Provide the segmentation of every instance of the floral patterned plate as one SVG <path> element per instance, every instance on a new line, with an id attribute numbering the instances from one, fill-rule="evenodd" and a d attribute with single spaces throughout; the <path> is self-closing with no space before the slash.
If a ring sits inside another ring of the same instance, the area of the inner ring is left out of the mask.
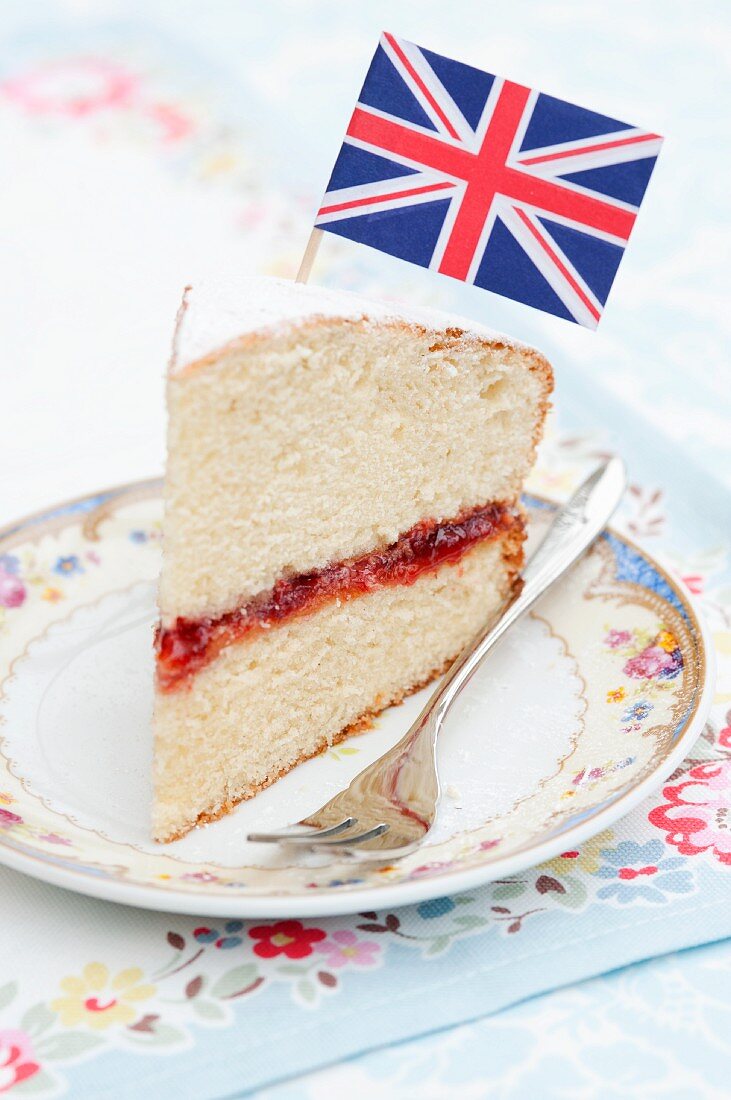
<path id="1" fill-rule="evenodd" d="M 439 743 L 439 763 L 444 793 L 437 824 L 421 851 L 393 864 L 354 864 L 341 855 L 296 857 L 245 841 L 250 829 L 278 827 L 315 809 L 401 735 L 424 702 L 424 692 L 382 715 L 373 729 L 305 764 L 229 816 L 165 847 L 149 840 L 152 676 L 152 629 L 162 507 L 159 482 L 148 482 L 100 493 L 24 521 L 0 534 L 0 861 L 31 875 L 87 894 L 150 908 L 231 916 L 303 916 L 369 910 L 432 898 L 507 876 L 576 846 L 631 808 L 677 766 L 700 732 L 710 701 L 709 645 L 686 590 L 642 551 L 608 531 L 581 563 L 510 633 L 455 705 Z M 526 499 L 533 539 L 549 519 L 552 505 L 533 496 Z"/>

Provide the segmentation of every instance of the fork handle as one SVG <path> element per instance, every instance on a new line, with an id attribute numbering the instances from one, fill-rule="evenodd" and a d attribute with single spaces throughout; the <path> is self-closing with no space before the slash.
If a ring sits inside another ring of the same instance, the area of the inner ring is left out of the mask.
<path id="1" fill-rule="evenodd" d="M 565 506 L 558 511 L 542 541 L 522 572 L 523 587 L 519 594 L 511 600 L 498 622 L 493 625 L 488 623 L 455 661 L 422 712 L 424 720 L 430 717 L 435 738 L 444 716 L 454 700 L 474 674 L 487 654 L 506 632 L 589 547 L 601 533 L 619 504 L 627 483 L 626 467 L 620 458 L 612 457 L 590 475 Z"/>

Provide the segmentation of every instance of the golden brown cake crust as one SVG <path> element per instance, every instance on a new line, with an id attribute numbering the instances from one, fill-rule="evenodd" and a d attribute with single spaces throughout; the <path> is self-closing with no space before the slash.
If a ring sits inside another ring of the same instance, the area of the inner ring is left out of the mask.
<path id="1" fill-rule="evenodd" d="M 431 333 L 439 338 L 430 347 L 430 351 L 457 349 L 466 342 L 496 351 L 512 345 L 508 339 L 484 337 L 456 327 L 449 328 L 443 333 L 433 332 L 422 324 L 390 317 L 379 324 L 401 331 L 423 336 Z M 267 345 L 272 335 L 265 329 L 248 332 L 235 338 L 222 347 L 217 348 L 195 360 L 176 369 L 176 378 L 216 365 L 223 351 L 252 346 L 259 342 Z M 551 406 L 548 400 L 554 388 L 553 370 L 548 360 L 534 348 L 520 345 L 521 354 L 529 361 L 529 369 L 542 377 L 545 389 L 545 402 L 542 408 L 544 412 Z M 178 312 L 171 356 L 171 369 L 176 363 L 177 348 L 180 328 L 187 308 L 187 293 L 192 289 L 186 286 L 186 293 Z M 302 330 L 315 329 L 332 326 L 334 318 L 313 316 L 302 321 L 297 327 Z M 367 319 L 342 318 L 341 323 L 363 330 L 370 328 L 373 324 Z"/>

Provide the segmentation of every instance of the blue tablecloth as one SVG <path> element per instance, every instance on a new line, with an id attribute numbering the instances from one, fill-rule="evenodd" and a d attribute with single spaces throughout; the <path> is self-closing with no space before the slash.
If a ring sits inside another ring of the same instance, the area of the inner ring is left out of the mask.
<path id="1" fill-rule="evenodd" d="M 2 500 L 8 509 L 27 495 L 51 505 L 58 479 L 52 448 L 62 449 L 73 485 L 65 495 L 157 470 L 145 432 L 126 428 L 161 396 L 146 381 L 163 357 L 155 293 L 220 264 L 292 274 L 377 35 L 383 27 L 500 73 L 665 133 L 667 141 L 601 328 L 594 334 L 352 246 L 326 241 L 314 279 L 451 306 L 542 346 L 557 366 L 556 412 L 542 461 L 558 485 L 598 453 L 615 447 L 627 457 L 636 491 L 628 502 L 637 538 L 668 558 L 701 596 L 718 644 L 720 680 L 712 722 L 681 774 L 571 864 L 584 892 L 577 906 L 555 889 L 510 934 L 493 914 L 504 903 L 530 911 L 541 873 L 562 884 L 561 864 L 470 893 L 469 909 L 488 923 L 455 925 L 451 898 L 392 913 L 385 933 L 362 929 L 390 915 L 305 922 L 355 950 L 336 985 L 309 986 L 282 968 L 247 989 L 248 927 L 219 921 L 220 948 L 200 920 L 129 910 L 69 894 L 0 869 L 0 1090 L 40 1096 L 219 1098 L 260 1092 L 272 1100 L 335 1095 L 399 1097 L 722 1096 L 728 1051 L 729 955 L 723 947 L 705 947 L 562 990 L 565 985 L 671 951 L 717 941 L 731 934 L 731 716 L 730 449 L 725 274 L 729 229 L 725 189 L 728 7 L 708 0 L 686 11 L 663 4 L 512 3 L 499 8 L 465 0 L 449 7 L 377 1 L 358 8 L 323 0 L 303 6 L 274 0 L 265 6 L 150 1 L 121 8 L 41 2 L 4 8 L 0 126 L 15 157 L 8 160 L 8 225 L 17 309 L 58 307 L 102 340 L 104 295 L 126 294 L 131 321 L 114 353 L 133 397 L 87 377 L 88 450 L 80 450 L 77 387 L 48 370 L 35 415 L 44 433 L 30 445 L 27 428 Z M 631 887 L 600 899 L 595 888 L 601 861 L 665 865 L 668 873 L 659 897 Z M 649 812 L 679 796 L 691 776 L 709 843 L 695 854 L 683 849 L 682 829 Z M 112 1007 L 103 1026 L 59 1003 L 92 994 L 135 1008 L 134 1019 Z M 21 364 L 36 327 L 10 315 L 9 359 Z M 102 289 L 91 310 L 95 284 L 81 262 L 96 256 Z"/>

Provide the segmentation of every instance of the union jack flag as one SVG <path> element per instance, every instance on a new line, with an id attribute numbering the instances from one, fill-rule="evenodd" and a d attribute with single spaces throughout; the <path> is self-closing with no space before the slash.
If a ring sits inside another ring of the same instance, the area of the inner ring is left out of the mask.
<path id="1" fill-rule="evenodd" d="M 660 136 L 460 63 L 385 33 L 373 58 L 315 222 L 317 227 L 592 328 L 598 323 L 662 143 Z"/>

